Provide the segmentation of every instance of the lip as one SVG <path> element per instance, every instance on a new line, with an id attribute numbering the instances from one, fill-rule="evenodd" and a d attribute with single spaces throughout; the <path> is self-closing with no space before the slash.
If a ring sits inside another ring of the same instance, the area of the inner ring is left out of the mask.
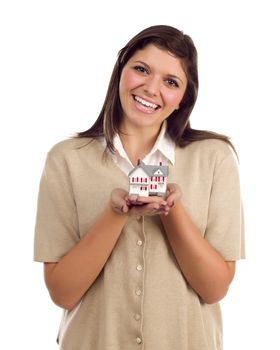
<path id="1" fill-rule="evenodd" d="M 162 107 L 159 103 L 153 100 L 142 96 L 138 94 L 132 94 L 133 99 L 135 102 L 134 97 L 137 96 L 146 101 L 150 103 L 154 104 L 158 106 L 155 111 Z"/>
<path id="2" fill-rule="evenodd" d="M 149 115 L 156 114 L 158 111 L 158 109 L 153 109 L 146 107 L 143 105 L 139 103 L 133 99 L 134 108 L 138 111 L 140 111 L 142 113 Z"/>

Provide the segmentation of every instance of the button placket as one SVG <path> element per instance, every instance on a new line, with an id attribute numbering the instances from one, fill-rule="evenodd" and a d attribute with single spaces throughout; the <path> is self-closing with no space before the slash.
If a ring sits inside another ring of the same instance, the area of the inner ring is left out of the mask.
<path id="1" fill-rule="evenodd" d="M 138 284 L 135 289 L 135 293 L 137 298 L 135 312 L 134 310 L 133 318 L 135 323 L 135 327 L 139 330 L 136 333 L 136 343 L 139 345 L 143 344 L 143 333 L 142 335 L 143 327 L 142 323 L 143 321 L 142 311 L 143 307 L 143 299 L 145 268 L 145 260 L 144 256 L 145 244 L 144 219 L 144 217 L 141 217 L 141 231 L 141 235 L 135 242 L 138 247 L 136 251 L 138 261 L 136 264 L 136 269 Z M 140 224 L 140 219 L 139 222 Z"/>

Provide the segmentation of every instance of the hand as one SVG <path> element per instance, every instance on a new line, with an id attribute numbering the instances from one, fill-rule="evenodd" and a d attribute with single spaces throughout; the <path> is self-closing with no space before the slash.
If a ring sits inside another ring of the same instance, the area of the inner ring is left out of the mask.
<path id="1" fill-rule="evenodd" d="M 116 188 L 118 189 L 114 189 L 111 193 L 111 204 L 112 208 L 116 213 L 120 214 L 124 214 L 128 213 L 129 209 L 127 202 L 128 192 L 120 188 Z"/>
<path id="2" fill-rule="evenodd" d="M 177 202 L 181 199 L 182 194 L 179 185 L 172 183 L 167 184 L 167 189 L 165 197 L 152 196 L 146 197 L 142 197 L 135 195 L 131 195 L 127 197 L 127 204 L 131 209 L 130 215 L 157 215 L 159 214 L 168 215 L 171 208 L 175 206 Z M 142 208 L 137 208 L 137 206 L 142 206 Z M 143 213 L 140 212 L 143 211 Z"/>
<path id="3" fill-rule="evenodd" d="M 135 195 L 129 195 L 127 198 L 127 204 L 129 208 L 129 215 L 144 216 L 150 216 L 155 215 L 164 214 L 168 213 L 169 209 L 167 203 L 163 197 L 155 196 L 147 196 L 147 197 Z"/>
<path id="4" fill-rule="evenodd" d="M 167 215 L 169 208 L 164 198 L 156 196 L 142 197 L 135 195 L 129 195 L 129 193 L 123 189 L 117 188 L 112 191 L 111 196 L 111 203 L 113 210 L 119 214 L 125 214 L 131 216 L 149 216 L 154 215 L 163 214 Z"/>
<path id="5" fill-rule="evenodd" d="M 165 195 L 165 200 L 169 209 L 170 209 L 176 205 L 176 201 L 177 203 L 181 198 L 182 194 L 179 185 L 178 185 L 174 183 L 169 183 L 167 186 L 166 197 Z"/>

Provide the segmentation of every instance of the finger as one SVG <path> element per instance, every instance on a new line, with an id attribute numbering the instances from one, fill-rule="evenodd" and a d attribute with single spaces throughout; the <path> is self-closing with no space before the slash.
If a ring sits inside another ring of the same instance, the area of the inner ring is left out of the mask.
<path id="1" fill-rule="evenodd" d="M 169 212 L 171 207 L 168 205 L 164 205 L 166 206 L 161 206 L 160 208 L 160 212 L 163 214 L 165 214 Z"/>
<path id="2" fill-rule="evenodd" d="M 137 201 L 138 195 L 131 195 L 131 194 L 127 196 L 126 199 L 132 202 Z"/>
<path id="3" fill-rule="evenodd" d="M 181 196 L 181 192 L 179 186 L 176 184 L 171 183 L 171 184 L 167 185 L 169 186 L 168 189 L 169 194 L 166 199 L 167 203 L 168 203 L 169 207 L 173 207 L 176 202 L 177 201 L 179 200 Z"/>
<path id="4" fill-rule="evenodd" d="M 141 202 L 136 201 L 132 201 L 128 199 L 126 202 L 129 207 L 136 206 L 140 206 L 146 204 Z"/>
<path id="5" fill-rule="evenodd" d="M 154 215 L 154 211 L 155 211 L 159 210 L 159 206 L 157 203 L 153 203 L 151 204 L 144 204 L 140 206 L 138 205 L 131 207 L 129 211 L 129 215 L 134 216 L 145 216 Z"/>
<path id="6" fill-rule="evenodd" d="M 175 192 L 180 192 L 180 189 L 178 185 L 174 183 L 169 183 L 167 186 L 167 191 L 171 194 Z"/>
<path id="7" fill-rule="evenodd" d="M 150 196 L 146 197 L 142 196 L 140 196 L 137 198 L 137 202 L 139 203 L 143 203 L 147 204 L 151 203 L 166 204 L 166 202 L 164 198 L 163 197 L 155 196 Z"/>
<path id="8" fill-rule="evenodd" d="M 129 195 L 126 197 L 126 201 L 129 206 L 134 205 L 141 205 L 145 202 L 138 201 L 138 195 Z"/>
<path id="9" fill-rule="evenodd" d="M 167 199 L 166 202 L 167 200 L 167 204 L 170 208 L 174 206 L 175 200 L 174 195 L 170 195 Z"/>
<path id="10" fill-rule="evenodd" d="M 174 207 L 175 203 L 174 200 L 170 200 L 168 203 L 169 207 L 170 208 Z"/>
<path id="11" fill-rule="evenodd" d="M 129 208 L 126 204 L 125 204 L 121 207 L 121 211 L 126 214 L 127 212 L 128 214 Z"/>

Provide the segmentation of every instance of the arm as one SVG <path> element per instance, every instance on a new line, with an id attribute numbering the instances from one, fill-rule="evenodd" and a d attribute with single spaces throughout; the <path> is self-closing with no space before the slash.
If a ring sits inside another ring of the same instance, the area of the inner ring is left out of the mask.
<path id="1" fill-rule="evenodd" d="M 234 276 L 235 268 L 235 262 L 226 262 L 222 257 L 202 236 L 194 224 L 179 199 L 176 204 L 170 211 L 168 215 L 161 215 L 162 222 L 166 231 L 167 236 L 176 258 L 184 276 L 193 289 L 197 292 L 204 302 L 211 304 L 217 302 L 224 297 Z"/>
<path id="2" fill-rule="evenodd" d="M 235 270 L 235 261 L 244 258 L 244 230 L 242 204 L 240 192 L 240 186 L 238 165 L 232 152 L 228 146 L 224 147 L 224 143 L 220 143 L 221 149 L 215 153 L 215 165 L 213 169 L 210 193 L 208 204 L 207 222 L 204 237 L 193 222 L 191 217 L 181 202 L 181 192 L 179 186 L 174 184 L 170 184 L 167 193 L 166 201 L 168 206 L 172 207 L 167 217 L 161 216 L 162 221 L 169 241 L 182 272 L 188 282 L 191 286 L 206 303 L 213 303 L 218 301 L 224 297 L 234 276 Z"/>
<path id="3" fill-rule="evenodd" d="M 56 304 L 66 309 L 72 309 L 80 300 L 84 294 L 96 279 L 107 261 L 120 235 L 129 215 L 154 215 L 165 212 L 165 201 L 161 198 L 145 198 L 145 201 L 137 205 L 130 206 L 131 201 L 137 201 L 134 197 L 129 197 L 127 192 L 121 189 L 115 189 L 112 193 L 110 202 L 100 216 L 80 242 L 75 245 L 58 263 L 45 263 L 45 280 L 51 297 Z"/>
<path id="4" fill-rule="evenodd" d="M 109 204 L 104 210 L 102 214 L 81 241 L 77 244 L 57 263 L 45 263 L 45 281 L 51 297 L 57 305 L 66 309 L 72 309 L 79 301 L 98 276 L 110 255 L 120 235 L 122 229 L 126 222 L 127 216 L 117 214 Z"/>

